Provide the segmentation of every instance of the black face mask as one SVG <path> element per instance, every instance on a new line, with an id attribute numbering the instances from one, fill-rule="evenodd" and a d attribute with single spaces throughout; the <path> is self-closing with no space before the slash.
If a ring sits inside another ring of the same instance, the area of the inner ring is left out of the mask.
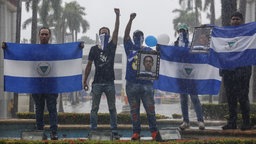
<path id="1" fill-rule="evenodd" d="M 141 35 L 135 35 L 134 37 L 133 35 L 133 40 L 136 47 L 141 47 L 143 43 L 144 39 L 145 38 Z"/>

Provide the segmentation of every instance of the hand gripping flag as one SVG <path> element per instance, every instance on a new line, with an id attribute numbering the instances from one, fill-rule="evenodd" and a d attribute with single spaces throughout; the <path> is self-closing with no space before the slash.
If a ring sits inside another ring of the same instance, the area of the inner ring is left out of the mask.
<path id="1" fill-rule="evenodd" d="M 255 65 L 256 63 L 256 22 L 252 22 L 250 23 L 249 23 L 237 26 L 218 27 L 214 27 L 212 31 L 211 46 L 211 50 L 209 59 L 211 64 L 217 67 L 225 69 L 230 69 L 243 66 Z"/>
<path id="2" fill-rule="evenodd" d="M 79 47 L 80 43 L 76 42 L 77 43 L 53 44 L 23 44 L 7 43 L 7 48 L 4 49 L 4 90 L 8 92 L 25 93 L 57 93 L 77 91 L 82 89 L 82 49 Z"/>
<path id="3" fill-rule="evenodd" d="M 194 53 L 190 53 L 188 48 L 183 47 L 167 46 L 160 45 L 160 60 L 159 79 L 154 81 L 154 88 L 165 91 L 177 93 L 190 94 L 214 94 L 212 95 L 218 94 L 220 88 L 221 82 L 221 78 L 219 75 L 219 69 L 209 64 L 209 55 L 207 54 Z"/>

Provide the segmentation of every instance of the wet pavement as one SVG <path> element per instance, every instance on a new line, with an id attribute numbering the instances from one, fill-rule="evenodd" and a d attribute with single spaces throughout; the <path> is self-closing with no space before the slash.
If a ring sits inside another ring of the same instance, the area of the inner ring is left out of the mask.
<path id="1" fill-rule="evenodd" d="M 169 104 L 155 104 L 156 115 L 157 114 L 159 114 L 164 115 L 170 118 L 172 118 L 172 114 L 181 114 L 180 103 L 178 102 L 173 102 Z M 64 102 L 64 112 L 68 112 L 85 113 L 90 113 L 91 107 L 91 100 L 87 100 L 89 101 L 80 102 L 74 105 L 71 104 L 71 102 L 67 101 Z M 102 96 L 101 102 L 100 103 L 100 107 L 98 113 L 109 113 L 108 108 L 107 101 L 105 96 Z M 123 105 L 124 107 L 126 105 L 124 101 L 120 98 L 122 97 L 117 97 L 116 100 L 116 105 L 117 113 L 121 113 L 123 109 Z M 191 110 L 190 111 L 190 117 L 192 121 L 195 117 L 195 114 L 193 109 Z M 141 102 L 141 106 L 140 111 L 141 113 L 145 113 L 145 112 L 144 108 Z"/>

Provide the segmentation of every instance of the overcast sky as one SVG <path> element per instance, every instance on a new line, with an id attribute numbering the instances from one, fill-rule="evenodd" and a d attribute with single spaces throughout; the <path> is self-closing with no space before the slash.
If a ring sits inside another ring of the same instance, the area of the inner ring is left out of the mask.
<path id="1" fill-rule="evenodd" d="M 124 33 L 125 27 L 129 19 L 130 13 L 136 12 L 137 15 L 133 22 L 131 31 L 139 29 L 144 32 L 145 36 L 152 35 L 156 37 L 161 34 L 169 34 L 171 41 L 175 41 L 174 34 L 175 32 L 173 28 L 172 20 L 178 16 L 177 13 L 171 13 L 175 9 L 180 9 L 179 0 L 76 0 L 83 7 L 85 7 L 85 13 L 87 14 L 84 18 L 89 22 L 90 28 L 87 32 L 83 34 L 79 34 L 79 38 L 83 35 L 89 36 L 90 38 L 95 39 L 95 36 L 98 31 L 100 27 L 104 26 L 109 27 L 112 33 L 114 25 L 115 17 L 114 8 L 119 8 L 121 13 L 120 22 L 119 36 L 123 37 Z M 218 17 L 220 14 L 220 0 L 215 0 L 216 6 L 216 11 Z M 26 31 L 22 31 L 21 37 L 30 39 L 30 32 Z M 26 19 L 32 15 L 23 11 L 22 20 Z M 208 23 L 210 20 L 206 20 L 206 16 L 202 14 L 203 23 Z M 65 2 L 70 2 L 75 0 L 62 0 Z M 30 29 L 30 26 L 27 28 Z"/>

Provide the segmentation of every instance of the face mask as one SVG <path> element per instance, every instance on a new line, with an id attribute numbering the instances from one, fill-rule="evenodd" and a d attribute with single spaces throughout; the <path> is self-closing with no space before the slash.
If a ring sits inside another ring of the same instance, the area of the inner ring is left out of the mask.
<path id="1" fill-rule="evenodd" d="M 141 47 L 143 43 L 144 39 L 143 36 L 136 36 L 133 38 L 135 46 L 137 47 Z"/>
<path id="2" fill-rule="evenodd" d="M 110 35 L 105 34 L 104 32 L 102 35 L 101 33 L 99 37 L 100 39 L 100 44 L 103 50 L 106 48 L 110 37 Z"/>
<path id="3" fill-rule="evenodd" d="M 187 47 L 189 42 L 188 39 L 188 34 L 186 32 L 182 32 L 180 33 L 179 34 L 179 46 L 182 47 Z"/>

